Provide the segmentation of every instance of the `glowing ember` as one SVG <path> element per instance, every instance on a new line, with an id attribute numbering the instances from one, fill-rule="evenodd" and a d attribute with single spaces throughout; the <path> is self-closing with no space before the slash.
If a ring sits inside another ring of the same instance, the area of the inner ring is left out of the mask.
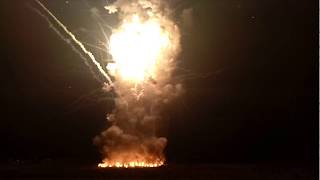
<path id="1" fill-rule="evenodd" d="M 99 162 L 98 167 L 103 168 L 146 168 L 159 167 L 163 165 L 164 163 L 160 161 L 160 162 L 155 163 L 139 162 L 135 161 L 137 162 L 132 161 L 132 162 L 123 163 L 119 162 L 106 162 L 100 163 Z"/>

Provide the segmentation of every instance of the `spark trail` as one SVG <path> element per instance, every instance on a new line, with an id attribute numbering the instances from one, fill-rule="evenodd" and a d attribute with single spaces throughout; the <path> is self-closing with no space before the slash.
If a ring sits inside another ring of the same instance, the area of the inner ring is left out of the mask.
<path id="1" fill-rule="evenodd" d="M 46 20 L 50 27 L 58 36 L 59 37 L 68 44 L 69 44 L 73 51 L 78 54 L 80 58 L 84 60 L 85 65 L 89 68 L 89 70 L 94 78 L 94 80 L 95 78 L 98 82 L 103 83 L 102 81 L 97 75 L 94 71 L 92 67 L 89 63 L 88 59 L 84 56 L 83 55 L 74 45 L 74 44 L 71 43 L 69 39 L 65 38 L 63 34 L 54 26 L 48 17 L 39 10 L 31 6 L 29 8 L 31 9 L 40 16 Z"/>
<path id="2" fill-rule="evenodd" d="M 112 83 L 112 81 L 108 74 L 105 72 L 101 65 L 95 58 L 93 54 L 85 48 L 85 47 L 75 36 L 72 32 L 68 30 L 66 26 L 48 9 L 47 9 L 45 5 L 40 2 L 39 0 L 35 0 L 35 2 L 39 4 L 42 9 L 56 22 L 60 28 L 62 28 L 65 33 L 71 38 L 76 45 L 78 45 L 81 50 L 89 57 L 91 61 L 95 64 L 99 71 L 107 81 L 107 83 L 111 85 Z"/>

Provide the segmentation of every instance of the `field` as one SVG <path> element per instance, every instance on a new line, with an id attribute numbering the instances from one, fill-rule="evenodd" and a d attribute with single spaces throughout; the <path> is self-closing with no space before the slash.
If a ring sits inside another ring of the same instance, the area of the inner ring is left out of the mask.
<path id="1" fill-rule="evenodd" d="M 0 178 L 33 179 L 204 179 L 225 180 L 229 180 L 233 179 L 238 180 L 252 180 L 256 179 L 263 180 L 306 180 L 317 179 L 313 176 L 313 172 L 307 168 L 302 168 L 290 167 L 282 165 L 259 165 L 249 164 L 245 165 L 241 164 L 172 164 L 157 168 L 118 169 L 114 168 L 101 169 L 92 164 L 87 165 L 69 162 L 54 162 L 50 160 L 35 162 L 19 162 L 19 161 L 9 164 L 2 164 L 0 168 Z"/>

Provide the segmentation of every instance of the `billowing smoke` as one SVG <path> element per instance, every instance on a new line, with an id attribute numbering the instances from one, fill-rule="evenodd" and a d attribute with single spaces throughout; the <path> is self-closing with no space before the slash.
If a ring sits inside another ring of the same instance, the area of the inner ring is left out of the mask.
<path id="1" fill-rule="evenodd" d="M 106 116 L 110 127 L 94 138 L 94 142 L 100 149 L 104 159 L 100 166 L 103 167 L 160 166 L 164 163 L 165 158 L 163 153 L 167 143 L 166 137 L 157 137 L 157 125 L 161 122 L 163 115 L 163 108 L 183 92 L 183 88 L 181 84 L 171 81 L 171 77 L 176 65 L 175 60 L 180 51 L 180 33 L 176 24 L 169 18 L 170 10 L 168 4 L 161 0 L 118 0 L 104 8 L 110 13 L 117 13 L 120 21 L 119 27 L 113 30 L 113 33 L 110 38 L 110 54 L 112 55 L 114 63 L 108 64 L 107 68 L 114 77 L 113 88 L 117 95 L 114 111 Z M 132 34 L 138 38 L 131 38 Z M 151 36 L 147 35 L 150 31 Z"/>

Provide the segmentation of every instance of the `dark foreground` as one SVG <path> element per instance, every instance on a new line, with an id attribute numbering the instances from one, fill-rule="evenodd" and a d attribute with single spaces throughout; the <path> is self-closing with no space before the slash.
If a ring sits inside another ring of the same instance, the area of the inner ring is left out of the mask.
<path id="1" fill-rule="evenodd" d="M 113 168 L 102 169 L 94 167 L 95 165 L 88 166 L 71 163 L 60 163 L 48 161 L 34 163 L 23 162 L 17 162 L 9 164 L 4 164 L 0 166 L 0 179 L 12 178 L 21 179 L 203 179 L 226 180 L 234 179 L 235 180 L 310 180 L 316 179 L 313 171 L 307 168 L 290 167 L 281 165 L 223 165 L 214 164 L 210 165 L 206 164 L 189 165 L 179 164 L 171 164 L 158 168 L 119 169 Z"/>

